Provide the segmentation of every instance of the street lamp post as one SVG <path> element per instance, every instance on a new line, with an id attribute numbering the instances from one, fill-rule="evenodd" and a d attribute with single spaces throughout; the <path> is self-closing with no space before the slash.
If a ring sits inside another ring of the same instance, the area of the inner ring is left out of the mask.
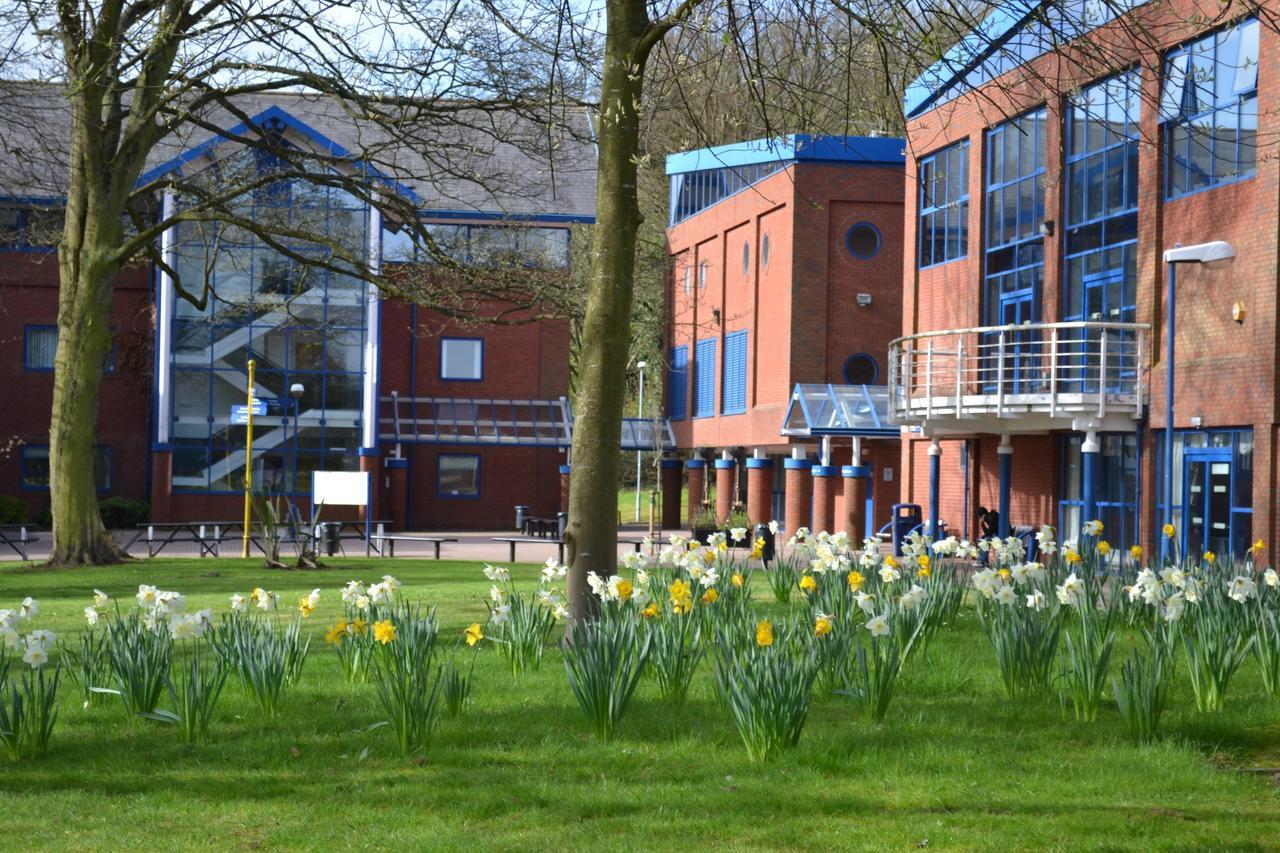
<path id="1" fill-rule="evenodd" d="M 641 518 L 641 490 L 642 468 L 642 450 L 637 447 L 636 456 L 636 484 L 635 507 L 635 521 L 639 522 Z M 645 373 L 648 363 L 642 360 L 637 363 L 639 374 L 638 418 L 643 419 L 644 415 L 644 399 Z"/>
<path id="2" fill-rule="evenodd" d="M 289 394 L 292 399 L 293 427 L 294 456 L 293 477 L 293 484 L 289 492 L 294 492 L 297 488 L 298 454 L 299 449 L 298 444 L 299 439 L 298 418 L 301 398 L 305 392 L 304 386 L 300 383 L 292 383 L 289 389 Z"/>
<path id="3" fill-rule="evenodd" d="M 1173 425 L 1175 388 L 1174 377 L 1176 298 L 1176 268 L 1178 264 L 1203 264 L 1207 270 L 1221 268 L 1232 263 L 1237 255 L 1233 245 L 1224 241 L 1212 241 L 1185 247 L 1178 245 L 1164 252 L 1164 261 L 1168 268 L 1168 286 L 1166 328 L 1166 408 L 1164 434 L 1164 468 L 1162 482 L 1166 522 L 1172 522 L 1174 443 Z M 1161 535 L 1161 556 L 1162 562 L 1168 557 L 1170 537 Z"/>

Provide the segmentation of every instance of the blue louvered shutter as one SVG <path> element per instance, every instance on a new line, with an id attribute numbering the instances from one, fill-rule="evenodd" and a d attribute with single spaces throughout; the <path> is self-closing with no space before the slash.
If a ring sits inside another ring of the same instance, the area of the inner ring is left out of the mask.
<path id="1" fill-rule="evenodd" d="M 712 338 L 698 341 L 696 345 L 694 403 L 694 417 L 712 416 L 715 412 L 716 344 L 716 339 Z"/>
<path id="2" fill-rule="evenodd" d="M 722 413 L 727 414 L 744 413 L 746 409 L 747 351 L 748 331 L 742 330 L 726 335 L 725 341 L 722 398 Z"/>
<path id="3" fill-rule="evenodd" d="M 674 420 L 684 419 L 687 415 L 688 385 L 688 346 L 679 346 L 672 349 L 671 353 L 668 383 L 668 395 L 669 415 Z"/>

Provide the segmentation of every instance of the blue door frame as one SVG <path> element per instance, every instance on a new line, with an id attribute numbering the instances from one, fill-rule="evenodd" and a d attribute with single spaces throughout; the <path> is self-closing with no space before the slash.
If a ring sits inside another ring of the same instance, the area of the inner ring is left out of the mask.
<path id="1" fill-rule="evenodd" d="M 1183 458 L 1183 521 L 1181 535 L 1182 553 L 1196 560 L 1206 551 L 1222 554 L 1231 554 L 1233 515 L 1231 511 L 1234 473 L 1231 447 L 1209 447 L 1205 448 L 1186 448 Z"/>
<path id="2" fill-rule="evenodd" d="M 1004 379 L 1005 393 L 1012 394 L 1036 392 L 1040 384 L 1040 345 L 1038 333 L 1029 328 L 1024 331 L 1005 332 L 1005 360 Z M 998 315 L 990 325 L 1017 326 L 1035 323 L 1038 318 L 1038 301 L 1035 288 L 1026 288 L 1000 294 L 998 304 L 993 307 Z M 986 334 L 983 341 L 988 366 L 985 384 L 985 393 L 995 393 L 998 379 L 999 339 L 998 334 Z"/>
<path id="3" fill-rule="evenodd" d="M 1110 269 L 1101 272 L 1086 274 L 1083 278 L 1083 319 L 1088 322 L 1133 322 L 1137 306 L 1127 302 L 1124 292 L 1124 270 Z M 1095 393 L 1099 390 L 1095 378 L 1099 368 L 1101 331 L 1091 329 L 1079 345 L 1080 353 L 1076 360 L 1077 384 L 1082 393 Z M 1125 351 L 1133 346 L 1132 336 L 1126 332 L 1110 331 L 1108 335 L 1108 361 L 1112 367 L 1108 374 L 1109 383 L 1106 390 L 1111 393 L 1123 393 L 1123 386 L 1136 378 L 1132 370 L 1122 372 L 1115 366 L 1124 362 Z"/>

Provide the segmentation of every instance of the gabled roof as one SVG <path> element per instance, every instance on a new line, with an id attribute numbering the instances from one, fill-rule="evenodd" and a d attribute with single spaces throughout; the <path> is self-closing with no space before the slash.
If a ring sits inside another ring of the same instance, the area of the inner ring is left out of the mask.
<path id="1" fill-rule="evenodd" d="M 564 127 L 548 131 L 548 123 L 510 112 L 466 109 L 434 117 L 413 134 L 412 143 L 393 144 L 389 133 L 374 120 L 358 115 L 354 105 L 319 95 L 295 92 L 274 92 L 235 98 L 235 109 L 257 122 L 276 122 L 290 137 L 318 150 L 344 157 L 415 201 L 424 214 L 456 218 L 517 218 L 566 221 L 594 220 L 596 156 L 590 120 L 585 110 L 570 107 L 557 117 Z M 59 85 L 31 82 L 0 82 L 0 197 L 64 199 L 70 134 L 69 106 Z M 192 123 L 160 141 L 149 157 L 143 180 L 195 163 L 222 143 L 248 129 L 238 115 L 218 105 L 207 109 L 200 117 L 205 126 L 225 129 L 221 135 Z"/>
<path id="2" fill-rule="evenodd" d="M 909 119 L 957 97 L 1075 39 L 1129 11 L 1145 4 L 1149 0 L 1011 0 L 998 6 L 970 33 L 958 42 L 908 86 L 904 95 L 905 113 Z"/>

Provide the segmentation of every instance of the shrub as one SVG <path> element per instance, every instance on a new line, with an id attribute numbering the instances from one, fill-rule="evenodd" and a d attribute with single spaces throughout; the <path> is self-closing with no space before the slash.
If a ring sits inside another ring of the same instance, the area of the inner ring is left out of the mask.
<path id="1" fill-rule="evenodd" d="M 133 528 L 147 520 L 149 513 L 149 506 L 145 503 L 118 497 L 111 497 L 99 502 L 99 512 L 103 525 L 108 529 L 115 530 Z"/>
<path id="2" fill-rule="evenodd" d="M 19 497 L 7 495 L 0 495 L 0 524 L 21 524 L 26 521 L 28 510 L 27 503 Z"/>

